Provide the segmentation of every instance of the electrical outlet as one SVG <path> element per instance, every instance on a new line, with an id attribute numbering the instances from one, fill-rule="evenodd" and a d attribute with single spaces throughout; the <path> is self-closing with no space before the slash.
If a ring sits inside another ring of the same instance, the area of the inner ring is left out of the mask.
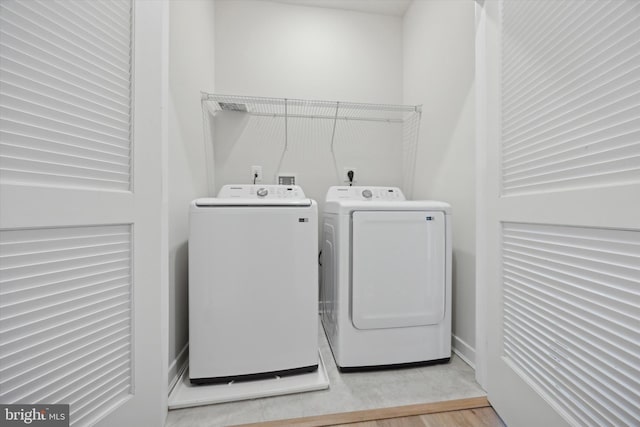
<path id="1" fill-rule="evenodd" d="M 344 169 L 343 167 L 343 182 L 347 184 L 356 184 L 358 175 L 357 176 L 357 172 L 356 168 L 349 167 L 345 167 Z M 349 171 L 353 171 L 353 180 L 350 180 L 349 175 Z"/>
<path id="2" fill-rule="evenodd" d="M 263 178 L 262 166 L 251 166 L 251 173 L 250 178 L 252 183 L 254 183 L 261 182 Z"/>

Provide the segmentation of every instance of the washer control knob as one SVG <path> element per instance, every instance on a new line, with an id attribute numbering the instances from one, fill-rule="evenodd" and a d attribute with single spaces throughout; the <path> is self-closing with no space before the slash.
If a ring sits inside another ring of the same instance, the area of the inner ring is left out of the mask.
<path id="1" fill-rule="evenodd" d="M 370 199 L 372 197 L 372 193 L 371 190 L 367 189 L 366 189 L 362 191 L 362 196 L 367 199 Z"/>
<path id="2" fill-rule="evenodd" d="M 257 195 L 260 197 L 264 197 L 268 195 L 268 190 L 265 188 L 261 188 L 257 190 Z"/>

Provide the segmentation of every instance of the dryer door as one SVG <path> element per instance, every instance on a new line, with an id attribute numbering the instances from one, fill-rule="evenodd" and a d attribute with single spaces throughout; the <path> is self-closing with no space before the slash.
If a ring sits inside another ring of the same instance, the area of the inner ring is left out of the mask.
<path id="1" fill-rule="evenodd" d="M 445 316 L 445 215 L 440 211 L 357 211 L 352 214 L 351 312 L 353 325 L 359 329 L 373 329 L 430 325 L 439 323 Z"/>

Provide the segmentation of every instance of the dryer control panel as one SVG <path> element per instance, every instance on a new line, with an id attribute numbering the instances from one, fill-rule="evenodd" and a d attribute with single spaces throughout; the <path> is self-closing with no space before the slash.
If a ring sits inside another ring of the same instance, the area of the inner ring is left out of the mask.
<path id="1" fill-rule="evenodd" d="M 399 188 L 395 187 L 360 186 L 334 186 L 329 189 L 326 197 L 326 201 L 351 200 L 368 201 L 366 200 L 385 201 L 403 201 L 407 199 Z"/>
<path id="2" fill-rule="evenodd" d="M 271 200 L 276 199 L 304 199 L 305 197 L 304 193 L 301 187 L 296 185 L 291 186 L 279 185 L 225 185 L 220 190 L 218 194 L 218 198 L 230 198 L 253 199 L 267 199 Z"/>

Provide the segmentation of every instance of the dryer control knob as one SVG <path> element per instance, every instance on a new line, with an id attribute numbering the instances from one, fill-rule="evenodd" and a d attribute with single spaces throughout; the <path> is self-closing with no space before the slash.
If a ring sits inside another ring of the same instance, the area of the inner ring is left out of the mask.
<path id="1" fill-rule="evenodd" d="M 372 192 L 370 190 L 366 189 L 362 191 L 362 196 L 365 198 L 370 199 L 372 196 Z"/>
<path id="2" fill-rule="evenodd" d="M 268 190 L 265 188 L 261 188 L 257 190 L 257 195 L 260 197 L 264 197 L 268 195 Z"/>

